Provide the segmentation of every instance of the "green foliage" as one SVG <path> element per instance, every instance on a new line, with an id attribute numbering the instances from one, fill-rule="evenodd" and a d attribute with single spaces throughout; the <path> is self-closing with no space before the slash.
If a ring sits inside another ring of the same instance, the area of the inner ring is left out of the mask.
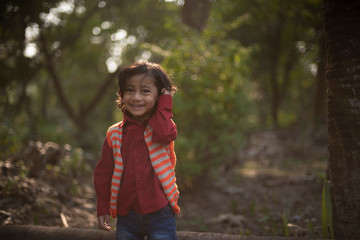
<path id="1" fill-rule="evenodd" d="M 4 122 L 1 122 L 0 129 L 0 160 L 5 160 L 11 156 L 13 156 L 18 150 L 20 148 L 18 139 L 16 135 L 14 134 L 15 132 L 12 128 L 9 129 Z"/>
<path id="2" fill-rule="evenodd" d="M 0 132 L 0 149 L 5 157 L 12 155 L 21 148 L 22 143 L 31 140 L 50 141 L 77 146 L 98 154 L 106 130 L 113 122 L 121 120 L 121 114 L 115 109 L 116 79 L 107 88 L 99 92 L 100 87 L 110 76 L 106 62 L 113 61 L 116 65 L 123 66 L 141 58 L 160 63 L 172 75 L 179 90 L 174 96 L 174 119 L 177 124 L 179 134 L 175 145 L 179 161 L 177 167 L 180 178 L 187 185 L 191 185 L 196 178 L 229 164 L 234 153 L 243 143 L 246 136 L 256 128 L 271 125 L 270 115 L 271 89 L 269 78 L 273 65 L 270 56 L 274 53 L 279 53 L 278 65 L 275 66 L 280 76 L 285 76 L 285 68 L 289 60 L 295 59 L 289 74 L 292 80 L 282 94 L 283 103 L 279 112 L 279 125 L 286 126 L 303 119 L 305 114 L 300 110 L 309 108 L 312 103 L 313 76 L 307 68 L 318 54 L 314 37 L 313 23 L 317 21 L 318 1 L 299 2 L 291 4 L 279 0 L 267 2 L 257 1 L 213 1 L 207 26 L 201 33 L 193 31 L 181 23 L 181 6 L 173 2 L 144 0 L 130 1 L 103 1 L 99 4 L 91 1 L 69 1 L 72 11 L 60 11 L 57 7 L 63 1 L 47 0 L 30 6 L 28 2 L 8 1 L 2 13 L 0 49 L 6 50 L 0 57 L 0 102 L 1 106 L 0 113 L 6 117 L 1 119 Z M 48 68 L 48 61 L 45 57 L 44 45 L 52 52 L 53 65 L 65 98 L 73 113 L 71 117 L 54 85 L 54 78 Z M 23 54 L 27 43 L 36 44 L 38 52 L 32 57 L 27 57 Z M 50 12 L 59 19 L 57 24 L 45 19 L 44 15 Z M 27 39 L 26 32 L 37 28 L 40 32 Z M 67 163 L 62 172 L 70 171 L 75 160 Z M 296 46 L 300 41 L 306 50 L 303 54 Z M 273 35 L 279 24 L 283 27 L 277 36 Z M 276 36 L 280 39 L 275 48 L 272 41 Z M 280 86 L 285 78 L 279 77 Z M 122 37 L 114 37 L 121 31 Z M 281 25 L 280 19 L 288 24 Z"/>
<path id="3" fill-rule="evenodd" d="M 15 192 L 16 192 L 16 191 L 18 184 L 18 180 L 15 178 L 7 178 L 4 185 L 4 189 L 3 191 L 5 195 L 9 195 Z"/>
<path id="4" fill-rule="evenodd" d="M 307 226 L 307 230 L 309 231 L 307 231 L 309 236 L 313 238 L 315 238 L 315 235 L 314 226 L 313 222 L 309 222 Z"/>
<path id="5" fill-rule="evenodd" d="M 92 171 L 89 165 L 86 163 L 83 149 L 79 148 L 76 148 L 72 149 L 68 144 L 64 147 L 67 149 L 67 153 L 61 161 L 58 166 L 47 165 L 47 169 L 60 179 L 64 177 L 68 178 L 71 181 L 77 178 L 82 177 L 88 174 Z"/>
<path id="6" fill-rule="evenodd" d="M 16 161 L 14 164 L 14 168 L 18 169 L 19 173 L 18 171 L 17 176 L 11 177 L 6 178 L 4 183 L 3 185 L 4 187 L 3 192 L 5 195 L 9 195 L 16 194 L 19 190 L 21 187 L 19 186 L 19 182 L 28 175 L 29 172 L 25 165 L 23 161 L 22 160 L 20 161 Z"/>
<path id="7" fill-rule="evenodd" d="M 66 155 L 63 160 L 60 166 L 60 174 L 65 176 L 70 174 L 74 176 L 75 177 L 82 176 L 85 171 L 86 173 L 86 170 L 89 170 L 87 164 L 86 166 L 83 154 L 83 150 L 79 148 L 75 148 L 72 152 L 72 154 L 70 155 Z"/>
<path id="8" fill-rule="evenodd" d="M 283 221 L 283 233 L 285 237 L 289 237 L 290 235 L 288 224 L 288 222 L 287 218 L 285 214 L 284 213 L 282 217 Z"/>
<path id="9" fill-rule="evenodd" d="M 251 100 L 252 86 L 246 76 L 248 51 L 235 42 L 224 39 L 216 38 L 215 33 L 205 31 L 202 36 L 192 32 L 186 32 L 187 36 L 172 42 L 168 47 L 170 54 L 164 58 L 163 65 L 167 71 L 171 73 L 179 90 L 174 97 L 174 119 L 177 124 L 179 133 L 176 145 L 179 162 L 178 169 L 189 182 L 198 175 L 228 163 L 234 150 L 240 147 L 244 140 L 244 136 L 256 125 L 251 120 L 250 116 L 257 113 Z"/>
<path id="10" fill-rule="evenodd" d="M 249 229 L 247 229 L 243 231 L 239 231 L 238 235 L 250 236 L 251 233 Z"/>
<path id="11" fill-rule="evenodd" d="M 330 234 L 331 239 L 334 239 L 333 219 L 332 216 L 332 206 L 330 192 L 330 182 L 326 180 L 324 180 L 323 188 L 322 193 L 322 232 L 323 238 L 328 238 Z"/>
<path id="12" fill-rule="evenodd" d="M 250 58 L 250 75 L 257 83 L 260 89 L 257 100 L 260 117 L 266 126 L 278 126 L 286 127 L 290 124 L 305 120 L 311 120 L 310 111 L 302 111 L 301 109 L 311 109 L 313 104 L 314 89 L 316 84 L 315 79 L 315 73 L 310 71 L 311 67 L 317 66 L 318 61 L 318 54 L 317 39 L 321 30 L 322 22 L 321 13 L 322 3 L 317 0 L 297 1 L 275 0 L 270 1 L 254 0 L 233 1 L 228 0 L 216 3 L 216 8 L 221 20 L 229 31 L 226 35 L 253 49 Z"/>

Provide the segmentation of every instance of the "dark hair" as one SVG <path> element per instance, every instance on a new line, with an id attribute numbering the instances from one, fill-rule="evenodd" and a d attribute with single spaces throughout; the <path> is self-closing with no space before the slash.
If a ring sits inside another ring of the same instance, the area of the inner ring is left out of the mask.
<path id="1" fill-rule="evenodd" d="M 135 75 L 140 74 L 144 74 L 147 76 L 153 77 L 155 81 L 155 84 L 157 88 L 159 97 L 163 88 L 170 92 L 175 93 L 176 89 L 171 79 L 168 75 L 160 65 L 155 63 L 144 61 L 140 61 L 135 63 L 134 63 L 122 70 L 120 72 L 118 76 L 118 88 L 119 86 L 118 98 L 116 101 L 118 108 L 124 112 L 124 104 L 122 100 L 124 93 L 126 85 L 126 81 Z"/>

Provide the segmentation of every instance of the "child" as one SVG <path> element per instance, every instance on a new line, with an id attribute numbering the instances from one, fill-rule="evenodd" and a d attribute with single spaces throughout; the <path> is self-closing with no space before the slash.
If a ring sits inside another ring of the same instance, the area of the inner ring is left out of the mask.
<path id="1" fill-rule="evenodd" d="M 176 126 L 172 119 L 172 94 L 176 89 L 168 76 L 159 64 L 145 62 L 139 62 L 131 65 L 120 72 L 118 80 L 119 90 L 117 103 L 123 114 L 123 120 L 109 128 L 102 148 L 102 155 L 94 171 L 94 183 L 97 196 L 97 214 L 100 227 L 105 230 L 110 231 L 110 215 L 117 220 L 116 239 L 120 240 L 135 239 L 143 239 L 146 235 L 148 240 L 170 240 L 177 239 L 176 233 L 175 214 L 180 212 L 177 202 L 180 193 L 177 188 L 174 169 L 176 161 L 173 144 L 177 134 Z"/>

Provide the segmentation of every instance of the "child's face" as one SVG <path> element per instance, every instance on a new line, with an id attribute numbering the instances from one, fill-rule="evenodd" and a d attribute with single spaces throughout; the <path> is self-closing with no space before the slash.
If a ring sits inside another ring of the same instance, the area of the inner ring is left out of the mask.
<path id="1" fill-rule="evenodd" d="M 134 119 L 140 122 L 146 120 L 150 118 L 155 107 L 158 97 L 158 90 L 155 84 L 155 80 L 151 77 L 147 76 L 143 74 L 139 74 L 133 76 L 126 81 L 126 84 L 123 98 L 125 109 L 129 111 Z"/>

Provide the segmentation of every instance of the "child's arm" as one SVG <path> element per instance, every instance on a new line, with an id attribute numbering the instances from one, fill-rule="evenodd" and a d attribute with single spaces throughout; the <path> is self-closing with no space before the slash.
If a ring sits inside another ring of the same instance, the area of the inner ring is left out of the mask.
<path id="1" fill-rule="evenodd" d="M 148 123 L 153 129 L 153 141 L 158 142 L 164 144 L 168 144 L 176 139 L 177 133 L 176 125 L 172 120 L 172 106 L 173 108 L 171 92 L 163 90 L 163 94 L 159 97 L 156 110 L 152 116 Z"/>
<path id="2" fill-rule="evenodd" d="M 98 221 L 101 228 L 105 230 L 111 230 L 110 224 L 109 211 L 110 208 L 111 182 L 114 166 L 113 156 L 112 149 L 108 144 L 107 139 L 105 139 L 102 149 L 102 153 L 101 157 L 96 166 L 94 172 L 94 185 L 97 197 L 97 211 Z"/>

